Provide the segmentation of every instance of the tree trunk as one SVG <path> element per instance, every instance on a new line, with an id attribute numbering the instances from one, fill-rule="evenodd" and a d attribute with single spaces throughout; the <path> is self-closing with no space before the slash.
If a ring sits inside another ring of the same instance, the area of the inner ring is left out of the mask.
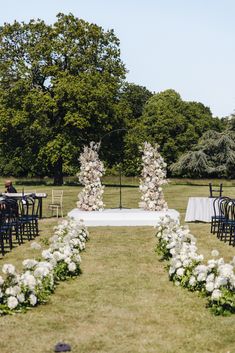
<path id="1" fill-rule="evenodd" d="M 54 185 L 60 186 L 63 185 L 63 173 L 62 169 L 63 165 L 62 157 L 60 157 L 57 162 L 55 166 L 54 173 Z"/>

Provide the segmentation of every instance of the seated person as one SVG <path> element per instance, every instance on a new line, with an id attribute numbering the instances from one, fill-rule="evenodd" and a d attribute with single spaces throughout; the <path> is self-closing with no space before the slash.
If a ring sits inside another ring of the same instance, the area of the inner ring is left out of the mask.
<path id="1" fill-rule="evenodd" d="M 12 181 L 10 180 L 6 180 L 5 182 L 6 192 L 9 193 L 17 193 L 17 192 L 13 185 L 12 186 Z"/>
<path id="2" fill-rule="evenodd" d="M 18 216 L 18 211 L 19 213 L 18 207 L 18 203 L 16 199 L 8 197 L 8 201 L 9 205 L 8 205 L 11 209 L 13 216 Z M 6 180 L 5 183 L 6 193 L 17 193 L 17 192 L 13 185 L 11 180 Z"/>

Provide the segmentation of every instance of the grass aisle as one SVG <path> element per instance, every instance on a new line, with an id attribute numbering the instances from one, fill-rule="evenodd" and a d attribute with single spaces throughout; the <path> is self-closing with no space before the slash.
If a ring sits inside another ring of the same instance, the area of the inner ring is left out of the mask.
<path id="1" fill-rule="evenodd" d="M 82 266 L 83 274 L 78 278 L 61 283 L 59 285 L 47 304 L 33 309 L 24 314 L 0 317 L 0 353 L 50 353 L 57 342 L 62 341 L 72 344 L 72 353 L 208 353 L 235 353 L 235 315 L 228 317 L 213 317 L 205 306 L 206 301 L 195 294 L 174 286 L 168 279 L 165 263 L 160 262 L 154 251 L 156 240 L 154 236 L 155 231 L 151 228 L 118 227 L 110 228 L 90 228 L 91 240 L 87 244 L 87 250 L 82 253 Z M 208 224 L 194 223 L 189 226 L 198 240 L 199 252 L 210 258 L 211 249 L 218 249 L 221 256 L 230 261 L 235 254 L 234 249 L 210 234 Z M 165 193 L 170 208 L 175 208 L 181 212 L 183 222 L 188 196 L 207 196 L 209 187 L 201 187 L 169 184 L 166 188 Z M 13 263 L 20 269 L 22 259 L 34 257 L 28 241 L 24 245 L 16 247 L 0 261 L 1 266 L 5 263 Z M 65 191 L 64 213 L 74 208 L 79 188 L 62 187 Z M 126 188 L 123 193 L 124 206 L 137 207 L 139 198 L 138 189 Z M 57 224 L 57 219 L 46 218 L 40 221 L 41 238 L 50 236 L 53 226 Z M 107 188 L 105 198 L 106 207 L 115 207 L 118 203 L 119 189 Z M 234 197 L 234 187 L 227 187 L 226 195 Z M 39 191 L 51 193 L 51 189 L 42 187 Z M 44 211 L 46 212 L 49 198 L 44 201 Z"/>
<path id="2" fill-rule="evenodd" d="M 212 316 L 206 307 L 204 299 L 198 298 L 196 294 L 174 286 L 169 280 L 163 263 L 159 261 L 153 250 L 155 245 L 154 230 L 150 228 L 90 228 L 91 239 L 88 243 L 86 252 L 82 254 L 82 265 L 83 273 L 79 278 L 62 283 L 58 287 L 47 304 L 33 309 L 25 314 L 2 317 L 0 323 L 1 353 L 48 353 L 53 351 L 53 346 L 61 340 L 71 344 L 74 353 L 145 353 L 165 353 L 188 352 L 192 353 L 221 352 L 235 352 L 234 334 L 235 318 L 231 317 L 225 318 Z"/>

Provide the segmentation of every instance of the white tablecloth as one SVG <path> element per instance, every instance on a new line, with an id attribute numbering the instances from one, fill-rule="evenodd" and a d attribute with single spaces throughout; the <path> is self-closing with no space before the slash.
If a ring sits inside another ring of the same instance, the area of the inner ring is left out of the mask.
<path id="1" fill-rule="evenodd" d="M 204 222 L 211 222 L 211 218 L 214 214 L 213 205 L 214 198 L 204 197 L 190 197 L 188 201 L 187 209 L 186 211 L 185 222 L 201 221 Z"/>

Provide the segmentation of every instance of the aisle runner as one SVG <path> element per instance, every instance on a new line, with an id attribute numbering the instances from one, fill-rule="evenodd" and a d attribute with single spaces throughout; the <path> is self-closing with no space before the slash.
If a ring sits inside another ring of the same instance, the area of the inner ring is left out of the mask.
<path id="1" fill-rule="evenodd" d="M 160 217 L 167 215 L 174 219 L 179 219 L 179 212 L 173 209 L 169 209 L 168 211 L 146 211 L 142 209 L 106 209 L 102 211 L 83 211 L 76 208 L 69 212 L 68 216 L 77 220 L 83 219 L 86 226 L 155 226 Z"/>

